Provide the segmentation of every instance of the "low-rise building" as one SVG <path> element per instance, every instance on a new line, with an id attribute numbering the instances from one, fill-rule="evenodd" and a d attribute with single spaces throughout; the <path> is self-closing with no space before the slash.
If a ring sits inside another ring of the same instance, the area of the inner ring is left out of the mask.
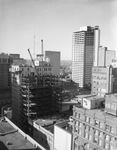
<path id="1" fill-rule="evenodd" d="M 117 120 L 116 113 L 111 110 L 107 107 L 108 103 L 109 102 L 113 101 L 117 100 L 116 96 L 111 95 L 107 95 L 107 101 L 106 99 L 105 109 L 101 104 L 101 107 L 96 107 L 88 109 L 86 107 L 82 107 L 78 105 L 73 107 L 73 117 L 72 115 L 73 123 L 73 139 L 72 144 L 73 142 L 72 149 L 73 150 L 112 150 L 116 150 L 117 148 Z M 114 104 L 110 105 L 112 106 L 115 106 L 115 101 Z M 115 107 L 112 109 L 115 110 Z M 99 99 L 96 100 L 99 101 Z M 114 97 L 114 100 L 113 99 Z"/>
<path id="2" fill-rule="evenodd" d="M 39 119 L 33 121 L 31 122 L 33 123 L 29 122 L 30 126 L 30 132 L 32 132 L 32 136 L 34 139 L 36 141 L 41 145 L 47 150 L 54 150 L 56 146 L 53 144 L 57 143 L 60 144 L 60 142 L 58 142 L 58 135 L 59 136 L 60 139 L 60 137 L 61 136 L 56 134 L 55 126 L 60 127 L 58 128 L 62 128 L 66 130 L 68 130 L 69 129 L 71 133 L 72 130 L 70 130 L 72 127 L 71 122 L 69 120 L 69 116 L 72 115 L 68 113 L 70 112 L 66 113 L 64 113 L 56 115 L 49 116 L 48 114 L 48 116 L 44 116 Z M 66 136 L 62 137 L 63 141 L 67 140 L 63 138 Z M 63 143 L 65 142 L 61 143 L 61 145 L 61 146 L 65 144 Z M 56 148 L 56 149 L 60 150 L 57 148 Z M 62 150 L 64 150 L 63 148 Z"/>
<path id="3" fill-rule="evenodd" d="M 43 147 L 28 135 L 26 134 L 21 130 L 7 118 L 6 117 L 4 118 L 0 118 L 0 150 L 8 150 L 15 149 L 15 150 L 19 149 L 24 150 L 22 149 L 31 150 L 47 150 Z"/>

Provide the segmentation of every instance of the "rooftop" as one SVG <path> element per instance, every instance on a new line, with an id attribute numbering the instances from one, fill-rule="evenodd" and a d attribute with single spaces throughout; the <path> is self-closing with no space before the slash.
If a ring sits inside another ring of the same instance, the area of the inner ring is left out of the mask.
<path id="1" fill-rule="evenodd" d="M 37 150 L 37 149 L 34 145 L 34 143 L 31 143 L 22 131 L 20 132 L 19 133 L 20 128 L 19 130 L 15 128 L 11 125 L 13 123 L 9 124 L 11 123 L 7 121 L 5 117 L 5 119 L 3 118 L 1 118 L 0 121 L 0 150 L 9 150 L 13 149 L 18 150 L 16 149 L 25 150 L 23 149 L 30 150 Z"/>
<path id="2" fill-rule="evenodd" d="M 83 97 L 92 101 L 93 100 L 101 100 L 105 98 L 103 97 L 101 97 L 97 95 L 91 95 L 89 96 Z"/>
<path id="3" fill-rule="evenodd" d="M 106 113 L 104 108 L 99 108 L 101 109 L 97 108 L 99 109 L 89 109 L 91 110 L 81 107 L 80 108 L 77 104 L 77 106 L 75 105 L 73 109 L 77 109 L 75 110 L 79 113 L 87 114 L 86 115 L 99 118 L 103 120 L 104 122 L 104 120 L 107 121 L 111 120 L 112 125 L 113 124 L 117 124 L 117 117 L 114 115 L 107 113 Z"/>
<path id="4" fill-rule="evenodd" d="M 54 133 L 54 124 L 62 123 L 63 122 L 68 121 L 69 117 L 71 114 L 68 113 L 64 114 L 60 114 L 46 117 L 46 116 L 42 118 L 44 119 L 38 119 L 34 121 L 36 124 L 43 127 L 52 133 Z"/>
<path id="5" fill-rule="evenodd" d="M 73 122 L 71 121 L 65 121 L 61 122 L 56 124 L 56 125 L 70 133 L 72 133 L 73 128 L 72 130 Z"/>

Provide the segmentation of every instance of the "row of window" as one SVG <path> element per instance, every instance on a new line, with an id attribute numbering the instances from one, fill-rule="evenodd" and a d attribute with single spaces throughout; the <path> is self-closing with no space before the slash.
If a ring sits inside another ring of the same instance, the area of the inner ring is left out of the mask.
<path id="1" fill-rule="evenodd" d="M 105 104 L 105 108 L 108 108 L 116 111 L 117 109 L 117 104 L 113 102 L 106 102 Z"/>
<path id="2" fill-rule="evenodd" d="M 0 63 L 8 63 L 8 59 L 4 58 L 2 58 L 1 60 L 0 58 Z"/>
<path id="3" fill-rule="evenodd" d="M 116 134 L 117 128 L 114 127 L 104 123 L 105 122 L 101 122 L 92 118 L 90 118 L 86 116 L 85 116 L 84 120 L 83 120 L 83 116 L 82 115 L 77 113 L 76 111 L 75 113 L 75 117 L 80 119 L 87 122 L 88 123 L 89 123 L 96 126 L 97 127 L 105 130 L 106 131 L 107 131 L 113 134 Z M 82 123 L 79 123 L 79 127 L 81 127 Z M 77 123 L 78 125 L 78 121 L 76 121 Z"/>
<path id="4" fill-rule="evenodd" d="M 97 76 L 93 76 L 94 79 L 107 80 L 107 78 L 105 77 Z"/>
<path id="5" fill-rule="evenodd" d="M 78 126 L 80 127 L 78 128 L 77 124 L 75 127 L 75 131 L 78 132 L 79 135 L 88 140 L 97 144 L 101 147 L 103 147 L 107 150 L 114 150 L 115 140 L 115 138 L 108 135 L 105 135 L 105 133 L 99 131 L 92 128 L 93 127 L 85 126 L 84 131 L 83 131 L 81 127 L 83 125 Z"/>

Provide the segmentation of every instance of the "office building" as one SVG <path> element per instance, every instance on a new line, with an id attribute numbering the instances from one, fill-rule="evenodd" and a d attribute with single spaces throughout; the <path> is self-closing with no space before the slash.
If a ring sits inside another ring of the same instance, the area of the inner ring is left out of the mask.
<path id="1" fill-rule="evenodd" d="M 12 59 L 8 54 L 2 53 L 0 55 L 0 115 L 3 115 L 3 112 L 5 108 L 10 106 L 11 104 L 11 77 L 9 69 L 12 62 Z"/>
<path id="2" fill-rule="evenodd" d="M 107 47 L 99 47 L 99 55 L 98 66 L 102 66 L 102 67 L 106 66 L 106 55 Z"/>
<path id="3" fill-rule="evenodd" d="M 9 69 L 12 62 L 12 60 L 8 54 L 1 53 L 0 56 L 0 89 L 9 89 L 11 85 L 10 82 L 11 84 L 10 80 L 11 82 L 10 75 Z"/>
<path id="4" fill-rule="evenodd" d="M 107 50 L 107 47 L 104 47 L 100 46 L 99 49 L 99 53 L 98 62 L 98 66 L 102 66 L 102 67 L 106 66 L 110 66 L 111 63 L 113 58 L 115 58 L 115 54 L 116 54 L 114 50 Z"/>
<path id="5" fill-rule="evenodd" d="M 92 70 L 92 86 L 91 91 L 92 95 L 95 94 L 99 96 L 103 96 L 102 97 L 107 93 L 117 93 L 117 68 L 114 68 L 110 66 L 111 67 L 100 67 L 96 66 L 98 67 L 93 67 Z"/>
<path id="6" fill-rule="evenodd" d="M 111 97 L 110 101 L 108 100 L 104 108 L 103 104 L 105 103 L 100 103 L 97 110 L 97 104 L 99 101 L 99 97 L 97 96 L 92 96 L 92 98 L 90 97 L 85 97 L 84 101 L 83 102 L 86 107 L 86 101 L 88 106 L 94 106 L 89 109 L 88 109 L 85 107 L 80 106 L 78 105 L 73 107 L 73 118 L 72 116 L 73 122 L 73 133 L 72 150 L 115 150 L 117 149 L 117 117 L 111 114 L 115 114 L 115 110 L 117 110 L 117 105 L 115 105 L 116 103 L 110 105 L 110 104 L 107 103 L 113 101 L 113 97 Z M 89 105 L 93 103 L 96 105 Z M 103 98 L 102 102 L 105 100 Z M 114 110 L 109 110 L 110 108 Z M 116 100 L 117 102 L 117 97 Z M 112 106 L 114 107 L 109 107 Z M 94 103 L 93 101 L 94 99 Z"/>
<path id="7" fill-rule="evenodd" d="M 116 51 L 114 50 L 107 50 L 106 53 L 106 66 L 110 66 L 110 65 L 112 61 L 112 59 L 116 57 Z"/>
<path id="8" fill-rule="evenodd" d="M 18 150 L 18 149 L 22 150 L 26 149 L 24 150 L 46 150 L 45 148 L 38 143 L 28 135 L 26 134 L 20 129 L 12 122 L 7 118 L 6 117 L 4 118 L 0 118 L 0 150 Z"/>
<path id="9" fill-rule="evenodd" d="M 50 62 L 52 66 L 52 74 L 56 76 L 60 76 L 60 52 L 54 51 L 45 51 L 45 60 L 46 62 Z"/>
<path id="10" fill-rule="evenodd" d="M 72 46 L 72 80 L 77 83 L 79 83 L 79 87 L 83 87 L 87 84 L 91 83 L 91 77 L 92 67 L 93 65 L 96 66 L 98 65 L 98 52 L 100 37 L 100 31 L 98 26 L 93 27 L 89 26 L 84 27 L 80 28 L 80 31 L 76 32 L 73 33 Z"/>

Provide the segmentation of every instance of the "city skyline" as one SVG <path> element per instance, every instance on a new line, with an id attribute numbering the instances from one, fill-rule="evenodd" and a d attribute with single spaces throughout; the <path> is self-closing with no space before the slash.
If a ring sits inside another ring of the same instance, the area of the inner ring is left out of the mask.
<path id="1" fill-rule="evenodd" d="M 29 55 L 26 49 L 30 48 L 33 55 L 34 51 L 33 52 L 34 45 L 34 34 L 35 36 L 35 52 L 36 54 L 41 52 L 41 39 L 45 40 L 44 41 L 44 50 L 60 51 L 62 60 L 72 60 L 72 36 L 73 32 L 79 31 L 79 27 L 86 26 L 92 25 L 91 26 L 99 25 L 101 32 L 101 36 L 100 44 L 107 47 L 112 50 L 117 50 L 116 37 L 117 27 L 116 29 L 117 23 L 117 15 L 116 11 L 117 7 L 117 1 L 115 0 L 71 0 L 48 0 L 50 1 L 42 0 L 44 1 L 38 0 L 25 0 L 21 1 L 17 0 L 0 0 L 0 44 L 0 52 L 9 53 L 20 53 L 23 58 L 29 58 Z M 67 56 L 65 55 L 67 51 Z"/>

